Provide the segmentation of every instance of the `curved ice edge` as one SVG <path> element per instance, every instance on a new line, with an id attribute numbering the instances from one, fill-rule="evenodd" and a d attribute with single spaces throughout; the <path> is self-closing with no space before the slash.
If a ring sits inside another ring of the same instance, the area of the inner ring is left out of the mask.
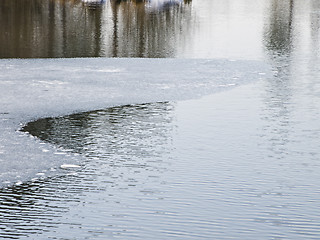
<path id="1" fill-rule="evenodd" d="M 0 67 L 2 71 L 0 78 L 0 92 L 1 112 L 7 113 L 0 115 L 0 126 L 5 130 L 0 133 L 0 160 L 3 164 L 0 174 L 0 186 L 8 185 L 32 180 L 36 176 L 52 168 L 56 169 L 63 164 L 78 164 L 79 158 L 66 155 L 53 154 L 58 150 L 54 146 L 40 141 L 29 135 L 23 134 L 19 131 L 21 127 L 29 122 L 40 118 L 61 116 L 122 105 L 164 101 L 177 101 L 197 98 L 266 78 L 271 75 L 270 67 L 265 63 L 257 61 L 239 61 L 223 59 L 120 59 L 90 58 L 88 59 L 10 59 L 0 60 Z M 41 147 L 44 143 L 46 150 Z"/>

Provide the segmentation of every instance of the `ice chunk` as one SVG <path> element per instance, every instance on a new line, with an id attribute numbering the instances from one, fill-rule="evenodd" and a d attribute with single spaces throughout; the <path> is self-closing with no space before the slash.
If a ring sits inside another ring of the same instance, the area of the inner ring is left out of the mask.
<path id="1" fill-rule="evenodd" d="M 79 165 L 69 164 L 62 164 L 60 167 L 60 168 L 65 169 L 69 169 L 80 168 L 80 166 Z"/>

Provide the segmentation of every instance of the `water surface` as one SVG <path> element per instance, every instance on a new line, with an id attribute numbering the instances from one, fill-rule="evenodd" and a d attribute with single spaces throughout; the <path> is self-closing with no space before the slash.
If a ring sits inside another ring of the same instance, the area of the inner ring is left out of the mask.
<path id="1" fill-rule="evenodd" d="M 0 58 L 72 57 L 162 57 L 216 58 L 264 59 L 266 50 L 275 50 L 281 54 L 293 48 L 314 49 L 315 53 L 319 53 L 319 4 L 317 0 L 298 1 L 300 0 L 270 1 L 260 0 L 256 1 L 250 0 L 233 1 L 205 0 L 184 1 L 180 0 L 126 1 L 107 0 L 101 3 L 92 5 L 85 1 L 78 1 L 27 0 L 22 2 L 18 0 L 2 0 L 0 6 Z"/>
<path id="2" fill-rule="evenodd" d="M 77 1 L 44 1 L 30 0 L 23 3 L 3 0 L 0 6 L 1 33 L 0 54 L 2 58 L 23 57 L 161 57 L 258 59 L 271 64 L 274 75 L 258 82 L 196 100 L 128 105 L 60 117 L 40 119 L 28 124 L 24 129 L 40 139 L 84 157 L 80 169 L 66 170 L 64 174 L 23 183 L 2 189 L 0 196 L 0 234 L 1 238 L 62 239 L 74 237 L 78 239 L 149 239 L 320 239 L 319 173 L 320 125 L 320 83 L 319 53 L 320 3 L 315 0 L 258 1 L 248 0 L 227 1 L 209 0 L 178 1 L 170 5 L 151 5 L 138 1 L 108 1 L 100 5 Z"/>

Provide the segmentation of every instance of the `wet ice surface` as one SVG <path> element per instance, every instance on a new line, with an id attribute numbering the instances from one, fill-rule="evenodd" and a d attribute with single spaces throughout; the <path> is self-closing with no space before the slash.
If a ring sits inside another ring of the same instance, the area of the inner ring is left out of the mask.
<path id="1" fill-rule="evenodd" d="M 55 175 L 62 164 L 79 164 L 79 157 L 63 149 L 41 142 L 28 134 L 17 131 L 28 122 L 43 117 L 58 116 L 72 113 L 105 108 L 118 105 L 151 102 L 179 100 L 193 98 L 208 94 L 259 79 L 268 69 L 264 64 L 252 61 L 241 62 L 224 60 L 132 59 L 97 59 L 70 59 L 50 60 L 46 59 L 32 60 L 0 60 L 0 67 L 2 71 L 0 77 L 1 91 L 0 100 L 1 104 L 0 123 L 1 127 L 0 140 L 1 161 L 0 182 L 1 186 L 21 183 L 36 178 Z"/>

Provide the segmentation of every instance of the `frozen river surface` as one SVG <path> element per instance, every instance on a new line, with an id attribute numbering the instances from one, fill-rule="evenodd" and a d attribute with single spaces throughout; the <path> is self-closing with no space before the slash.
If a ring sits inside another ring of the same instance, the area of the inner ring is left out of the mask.
<path id="1" fill-rule="evenodd" d="M 102 1 L 102 5 L 88 1 L 64 1 L 30 0 L 2 0 L 0 7 L 0 58 L 51 58 L 64 57 L 60 59 L 1 59 L 0 65 L 0 238 L 19 239 L 296 239 L 320 239 L 320 234 L 320 110 L 320 5 L 318 0 L 248 0 L 226 1 L 213 0 L 155 1 Z M 133 58 L 70 58 L 66 57 L 151 57 L 151 59 Z"/>
<path id="2" fill-rule="evenodd" d="M 1 184 L 11 184 L 35 177 L 38 171 L 47 170 L 53 167 L 52 171 L 69 159 L 61 158 L 61 154 L 67 154 L 64 150 L 56 149 L 55 154 L 47 156 L 49 151 L 48 146 L 36 147 L 39 143 L 25 134 L 17 132 L 23 125 L 30 121 L 45 117 L 52 117 L 91 110 L 102 109 L 113 106 L 141 103 L 173 101 L 194 98 L 256 80 L 268 72 L 268 68 L 264 64 L 257 62 L 241 62 L 221 60 L 145 59 L 98 59 L 76 59 L 0 60 L 0 67 L 2 71 L 0 78 L 1 90 L 0 100 L 1 104 L 1 139 L 0 143 L 2 164 L 0 174 Z"/>

